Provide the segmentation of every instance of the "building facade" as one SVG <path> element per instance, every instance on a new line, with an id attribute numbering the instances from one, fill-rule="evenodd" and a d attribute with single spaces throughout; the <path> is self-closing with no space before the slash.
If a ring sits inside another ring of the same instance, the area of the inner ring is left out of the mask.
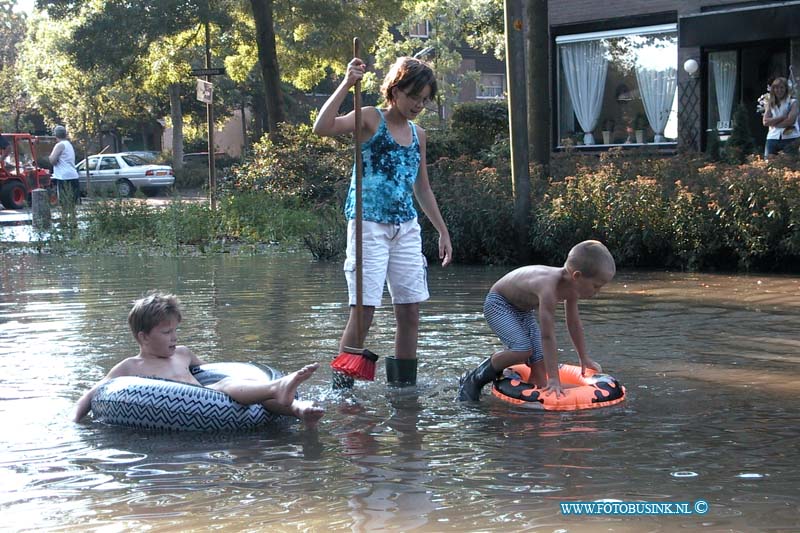
<path id="1" fill-rule="evenodd" d="M 654 145 L 659 148 L 703 150 L 709 133 L 716 129 L 723 140 L 731 130 L 734 112 L 740 103 L 747 111 L 749 129 L 755 141 L 763 144 L 766 132 L 757 109 L 757 102 L 771 80 L 797 73 L 800 80 L 800 1 L 642 0 L 549 0 L 553 99 L 553 136 L 555 148 L 575 144 L 586 149 L 601 149 L 617 145 Z"/>

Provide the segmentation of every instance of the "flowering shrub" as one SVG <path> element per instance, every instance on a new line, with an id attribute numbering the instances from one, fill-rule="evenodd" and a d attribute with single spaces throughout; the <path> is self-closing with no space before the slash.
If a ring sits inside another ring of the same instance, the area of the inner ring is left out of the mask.
<path id="1" fill-rule="evenodd" d="M 548 191 L 536 209 L 536 223 L 532 226 L 531 245 L 538 256 L 553 264 L 561 263 L 572 244 L 587 238 L 595 238 L 606 242 L 620 266 L 675 267 L 685 269 L 736 269 L 787 270 L 800 263 L 800 172 L 796 169 L 798 161 L 785 157 L 768 164 L 758 158 L 744 165 L 714 164 L 697 157 L 679 157 L 623 162 L 611 155 L 592 164 L 587 160 L 577 167 L 576 175 L 560 181 L 551 181 Z"/>
<path id="2" fill-rule="evenodd" d="M 499 175 L 496 170 L 466 157 L 456 159 L 441 158 L 434 164 L 429 166 L 429 178 L 441 212 L 449 231 L 454 249 L 454 259 L 463 263 L 506 263 L 516 256 L 512 226 L 513 203 L 510 178 Z M 424 252 L 429 259 L 438 259 L 438 234 L 418 207 L 423 234 Z"/>
<path id="3" fill-rule="evenodd" d="M 590 239 L 601 240 L 610 248 L 619 264 L 630 266 L 660 266 L 666 263 L 669 253 L 670 226 L 667 215 L 668 201 L 665 197 L 663 188 L 653 179 L 639 176 L 632 180 L 612 179 L 602 172 L 579 177 L 571 177 L 560 183 L 553 183 L 544 203 L 540 205 L 532 231 L 531 241 L 537 256 L 545 257 L 548 263 L 559 264 L 565 257 L 570 247 L 581 240 Z"/>

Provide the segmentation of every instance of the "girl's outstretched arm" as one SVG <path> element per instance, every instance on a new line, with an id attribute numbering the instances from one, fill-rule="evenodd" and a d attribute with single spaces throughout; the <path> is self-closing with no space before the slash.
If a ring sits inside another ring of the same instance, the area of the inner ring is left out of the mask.
<path id="1" fill-rule="evenodd" d="M 448 230 L 442 216 L 428 178 L 426 160 L 426 136 L 425 131 L 421 128 L 417 127 L 421 155 L 420 166 L 417 178 L 414 184 L 414 189 L 415 195 L 423 211 L 439 234 L 439 257 L 442 261 L 442 267 L 447 266 L 452 261 L 452 245 Z"/>

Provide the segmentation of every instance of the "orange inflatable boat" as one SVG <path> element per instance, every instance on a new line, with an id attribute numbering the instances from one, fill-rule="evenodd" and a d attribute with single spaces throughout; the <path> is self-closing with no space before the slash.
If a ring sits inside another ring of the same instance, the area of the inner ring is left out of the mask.
<path id="1" fill-rule="evenodd" d="M 505 369 L 502 378 L 494 382 L 491 393 L 501 400 L 520 407 L 541 410 L 564 411 L 604 407 L 614 405 L 623 401 L 625 397 L 625 389 L 614 377 L 587 369 L 586 376 L 581 376 L 581 366 L 559 364 L 559 376 L 565 395 L 558 399 L 554 394 L 545 395 L 542 390 L 529 383 L 530 379 L 530 368 L 522 363 Z"/>

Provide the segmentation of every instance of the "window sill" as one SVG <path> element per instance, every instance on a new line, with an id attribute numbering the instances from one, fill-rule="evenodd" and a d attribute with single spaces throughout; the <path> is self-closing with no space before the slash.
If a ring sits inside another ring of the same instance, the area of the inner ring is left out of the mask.
<path id="1" fill-rule="evenodd" d="M 569 149 L 584 152 L 603 152 L 613 148 L 621 148 L 625 150 L 632 150 L 646 148 L 653 148 L 660 152 L 668 154 L 677 152 L 677 141 L 672 142 L 650 143 L 633 143 L 611 144 L 579 145 L 568 147 L 561 145 L 556 146 L 554 151 L 561 152 L 565 151 Z"/>

